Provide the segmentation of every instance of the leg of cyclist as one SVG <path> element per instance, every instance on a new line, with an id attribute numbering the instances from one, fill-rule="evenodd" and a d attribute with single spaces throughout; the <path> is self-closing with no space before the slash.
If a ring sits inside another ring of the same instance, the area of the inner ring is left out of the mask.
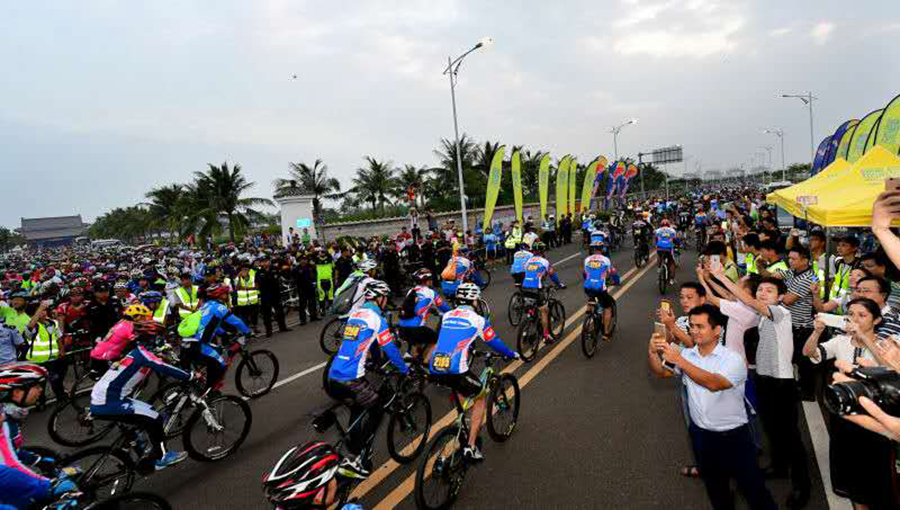
<path id="1" fill-rule="evenodd" d="M 349 424 L 356 424 L 348 431 L 347 449 L 355 458 L 346 460 L 345 466 L 358 478 L 366 478 L 371 470 L 371 458 L 362 458 L 383 416 L 380 396 L 364 377 L 347 383 L 332 382 L 332 393 L 334 397 L 348 405 L 351 414 Z M 364 413 L 368 413 L 358 423 L 356 422 Z"/>
<path id="2" fill-rule="evenodd" d="M 149 441 L 149 451 L 146 458 L 148 462 L 153 462 L 156 469 L 162 469 L 183 461 L 187 456 L 187 452 L 165 451 L 165 437 L 162 417 L 147 403 L 139 400 L 127 399 L 120 405 L 92 406 L 92 414 L 96 419 L 112 421 L 136 426 L 147 433 Z"/>
<path id="3" fill-rule="evenodd" d="M 226 361 L 216 349 L 206 343 L 201 343 L 198 357 L 196 363 L 206 368 L 206 389 L 216 391 L 220 391 L 224 384 L 224 380 L 227 369 L 227 365 Z"/>

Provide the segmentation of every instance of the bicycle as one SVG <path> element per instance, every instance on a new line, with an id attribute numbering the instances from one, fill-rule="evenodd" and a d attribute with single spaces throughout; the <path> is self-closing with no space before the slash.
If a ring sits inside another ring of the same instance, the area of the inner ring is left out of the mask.
<path id="1" fill-rule="evenodd" d="M 473 252 L 472 257 L 473 272 L 479 275 L 483 284 L 478 286 L 483 290 L 489 286 L 492 280 L 492 274 L 489 268 L 487 267 L 485 259 L 476 252 Z M 474 283 L 474 278 L 471 279 Z"/>
<path id="2" fill-rule="evenodd" d="M 235 357 L 240 355 L 241 359 L 235 372 L 235 383 L 239 393 L 249 398 L 257 398 L 270 392 L 277 381 L 279 373 L 279 361 L 274 353 L 265 349 L 249 350 L 244 341 L 232 341 L 228 350 L 227 364 L 229 368 Z"/>
<path id="3" fill-rule="evenodd" d="M 515 284 L 516 289 L 510 297 L 508 308 L 508 318 L 511 326 L 516 327 L 520 323 L 523 313 L 524 295 L 521 291 L 521 284 Z"/>
<path id="4" fill-rule="evenodd" d="M 610 323 L 608 337 L 605 333 L 607 328 L 604 319 L 604 309 L 600 303 L 598 298 L 594 297 L 588 301 L 588 310 L 585 315 L 585 319 L 581 331 L 581 339 L 582 351 L 587 358 L 592 358 L 596 352 L 599 338 L 602 334 L 609 341 L 615 333 L 617 322 L 617 307 L 614 299 L 610 308 L 612 316 Z"/>
<path id="5" fill-rule="evenodd" d="M 438 433 L 431 442 L 417 469 L 414 489 L 417 508 L 426 509 L 448 508 L 458 496 L 471 461 L 463 454 L 463 448 L 469 444 L 470 426 L 466 416 L 466 411 L 473 406 L 477 396 L 470 397 L 461 402 L 459 396 L 454 393 L 452 398 L 457 411 L 457 417 L 454 423 Z M 485 357 L 485 367 L 481 375 L 482 385 L 482 394 L 487 393 L 488 397 L 486 415 L 488 434 L 496 442 L 505 442 L 512 436 L 517 425 L 520 403 L 520 389 L 516 377 L 509 373 L 499 373 L 493 365 L 503 357 L 499 355 L 475 350 L 472 354 L 472 358 Z M 425 484 L 428 479 L 437 485 L 437 502 L 430 501 L 426 494 Z"/>
<path id="6" fill-rule="evenodd" d="M 333 318 L 325 323 L 321 331 L 319 340 L 320 346 L 324 353 L 330 356 L 336 354 L 339 349 L 343 335 L 344 326 L 350 314 L 345 314 Z"/>
<path id="7" fill-rule="evenodd" d="M 535 296 L 526 294 L 523 300 L 523 313 L 521 322 L 517 325 L 516 336 L 517 349 L 521 356 L 523 361 L 528 362 L 532 361 L 536 356 L 543 338 L 543 329 L 540 309 L 537 305 L 537 300 Z M 566 313 L 563 304 L 555 296 L 558 287 L 550 287 L 541 290 L 545 293 L 545 300 L 549 315 L 550 336 L 555 340 L 559 339 L 565 327 Z"/>
<path id="8" fill-rule="evenodd" d="M 172 510 L 171 505 L 162 497 L 152 493 L 144 492 L 135 492 L 121 495 L 100 501 L 82 492 L 71 492 L 63 495 L 55 501 L 40 507 L 44 510 L 75 510 L 141 510 L 145 509 L 164 510 Z"/>
<path id="9" fill-rule="evenodd" d="M 658 264 L 657 268 L 658 276 L 658 288 L 661 295 L 665 294 L 670 283 L 671 279 L 669 264 L 669 260 L 673 261 L 677 267 L 679 257 L 677 249 L 672 252 L 670 257 L 660 256 L 659 249 L 657 255 L 657 260 Z"/>
<path id="10" fill-rule="evenodd" d="M 640 268 L 644 266 L 649 260 L 649 251 L 646 240 L 640 237 L 636 237 L 634 240 L 634 261 L 635 267 Z"/>

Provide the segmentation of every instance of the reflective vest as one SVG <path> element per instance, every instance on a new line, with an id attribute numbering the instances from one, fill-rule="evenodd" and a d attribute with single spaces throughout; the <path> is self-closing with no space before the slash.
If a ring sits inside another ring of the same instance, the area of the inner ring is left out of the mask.
<path id="1" fill-rule="evenodd" d="M 237 306 L 249 306 L 258 304 L 259 300 L 259 292 L 256 288 L 251 290 L 237 290 Z M 251 269 L 246 280 L 238 276 L 236 280 L 236 285 L 239 287 L 256 287 L 255 280 L 256 270 Z"/>
<path id="2" fill-rule="evenodd" d="M 513 249 L 522 242 L 522 231 L 520 227 L 514 227 L 506 239 L 504 243 L 505 248 L 509 249 Z"/>
<path id="3" fill-rule="evenodd" d="M 812 268 L 815 275 L 816 275 L 819 282 L 820 289 L 819 292 L 820 298 L 824 298 L 825 294 L 825 273 L 823 268 L 819 267 L 818 260 L 814 260 L 812 264 Z"/>
<path id="4" fill-rule="evenodd" d="M 333 299 L 334 295 L 333 270 L 334 266 L 333 262 L 321 263 L 323 262 L 316 262 L 317 286 L 317 293 L 320 301 Z M 327 293 L 322 285 L 323 280 L 329 282 Z"/>
<path id="5" fill-rule="evenodd" d="M 36 363 L 43 363 L 57 358 L 59 355 L 58 341 L 61 336 L 60 331 L 55 322 L 53 320 L 51 326 L 51 331 L 48 331 L 44 324 L 38 323 L 37 328 L 37 334 L 33 340 L 26 354 L 26 360 Z"/>
<path id="6" fill-rule="evenodd" d="M 169 306 L 169 302 L 167 298 L 163 298 L 158 307 L 153 314 L 153 320 L 161 324 L 164 324 L 168 314 Z"/>
<path id="7" fill-rule="evenodd" d="M 180 298 L 181 303 L 194 309 L 198 304 L 197 292 L 198 288 L 197 286 L 192 286 L 190 295 L 183 287 L 179 287 L 176 290 L 176 295 Z M 183 308 L 179 308 L 179 314 L 182 319 L 194 312 Z"/>
<path id="8" fill-rule="evenodd" d="M 789 267 L 784 260 L 778 260 L 777 262 L 771 265 L 767 268 L 768 272 L 773 273 L 780 271 L 788 271 Z"/>
<path id="9" fill-rule="evenodd" d="M 758 271 L 756 259 L 756 255 L 748 252 L 745 256 L 746 274 L 758 274 Z"/>
<path id="10" fill-rule="evenodd" d="M 852 266 L 841 258 L 837 260 L 836 267 L 836 271 L 830 291 L 829 295 L 829 299 L 834 299 L 845 294 L 849 291 L 849 277 Z"/>

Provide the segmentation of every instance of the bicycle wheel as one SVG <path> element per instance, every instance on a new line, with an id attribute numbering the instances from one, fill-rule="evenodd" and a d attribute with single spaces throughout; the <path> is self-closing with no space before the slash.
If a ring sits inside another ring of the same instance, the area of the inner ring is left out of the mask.
<path id="1" fill-rule="evenodd" d="M 529 317 L 522 320 L 516 330 L 516 341 L 517 349 L 523 361 L 528 362 L 532 361 L 536 356 L 542 337 L 540 319 L 536 317 Z"/>
<path id="2" fill-rule="evenodd" d="M 151 406 L 164 418 L 164 432 L 168 440 L 177 437 L 182 434 L 194 408 L 189 399 L 188 393 L 183 388 L 184 383 L 178 382 L 172 382 L 159 389 L 150 401 Z"/>
<path id="3" fill-rule="evenodd" d="M 548 305 L 550 333 L 553 338 L 557 340 L 561 337 L 565 328 L 566 316 L 565 310 L 563 304 L 558 299 L 552 299 Z"/>
<path id="4" fill-rule="evenodd" d="M 667 289 L 669 277 L 668 276 L 668 266 L 666 261 L 662 261 L 658 271 L 658 286 L 660 294 L 665 294 Z"/>
<path id="5" fill-rule="evenodd" d="M 523 301 L 521 293 L 517 291 L 510 296 L 508 307 L 508 318 L 511 326 L 516 327 L 521 320 L 523 311 Z"/>
<path id="6" fill-rule="evenodd" d="M 444 509 L 449 507 L 455 500 L 462 486 L 467 470 L 467 464 L 463 456 L 461 441 L 466 441 L 465 435 L 460 436 L 458 427 L 451 426 L 444 429 L 436 436 L 429 446 L 425 455 L 421 458 L 416 474 L 414 489 L 417 508 L 429 510 Z"/>
<path id="7" fill-rule="evenodd" d="M 607 328 L 609 332 L 607 336 L 611 339 L 616 332 L 617 322 L 617 305 L 614 299 L 610 308 L 611 314 L 610 324 L 607 326 L 602 322 L 600 323 L 604 324 L 604 329 L 600 331 L 602 331 L 605 335 Z"/>
<path id="8" fill-rule="evenodd" d="M 491 312 L 488 304 L 483 298 L 479 298 L 475 303 L 474 309 L 477 313 L 483 317 L 490 317 Z"/>
<path id="9" fill-rule="evenodd" d="M 487 407 L 487 422 L 489 435 L 495 442 L 504 442 L 510 438 L 516 427 L 520 403 L 520 390 L 517 379 L 510 373 L 500 375 L 492 386 Z"/>
<path id="10" fill-rule="evenodd" d="M 637 269 L 638 268 L 642 267 L 642 256 L 641 252 L 639 248 L 635 248 L 634 253 L 634 265 Z"/>
<path id="11" fill-rule="evenodd" d="M 267 350 L 256 350 L 243 357 L 236 371 L 236 385 L 239 392 L 246 397 L 255 398 L 267 394 L 276 383 L 279 372 L 279 363 L 275 354 Z"/>
<path id="12" fill-rule="evenodd" d="M 483 290 L 487 288 L 490 284 L 492 279 L 491 273 L 488 269 L 484 268 L 478 268 L 476 271 L 481 278 L 483 285 L 479 287 Z"/>
<path id="13" fill-rule="evenodd" d="M 596 324 L 593 311 L 589 311 L 586 316 L 581 332 L 581 344 L 584 355 L 588 358 L 592 358 L 596 352 L 597 345 Z"/>
<path id="14" fill-rule="evenodd" d="M 88 506 L 88 510 L 172 510 L 171 505 L 162 497 L 151 493 L 141 492 L 135 492 L 114 497 Z"/>
<path id="15" fill-rule="evenodd" d="M 112 429 L 112 422 L 94 420 L 90 412 L 90 393 L 75 395 L 70 399 L 59 404 L 53 411 L 48 422 L 48 432 L 51 438 L 59 444 L 71 447 L 81 447 L 98 441 Z"/>
<path id="16" fill-rule="evenodd" d="M 242 399 L 235 396 L 227 395 L 212 399 L 207 402 L 209 411 L 199 408 L 195 410 L 184 429 L 183 438 L 185 449 L 193 459 L 203 461 L 213 461 L 222 459 L 234 453 L 246 438 L 249 433 L 252 422 L 252 415 L 249 405 Z"/>
<path id="17" fill-rule="evenodd" d="M 429 400 L 421 393 L 410 393 L 404 397 L 397 396 L 403 400 L 397 404 L 399 409 L 392 413 L 389 421 L 387 433 L 388 450 L 391 457 L 402 465 L 412 462 L 422 451 L 427 446 L 432 420 L 432 414 Z"/>
<path id="18" fill-rule="evenodd" d="M 339 317 L 335 317 L 326 323 L 321 332 L 320 337 L 320 346 L 325 353 L 330 356 L 336 354 L 340 348 L 343 332 L 344 321 Z"/>
<path id="19" fill-rule="evenodd" d="M 74 468 L 80 473 L 73 480 L 80 490 L 98 499 L 105 499 L 120 494 L 129 492 L 135 480 L 135 467 L 131 459 L 126 453 L 103 446 L 97 446 L 75 453 L 61 461 L 59 465 L 64 468 Z"/>

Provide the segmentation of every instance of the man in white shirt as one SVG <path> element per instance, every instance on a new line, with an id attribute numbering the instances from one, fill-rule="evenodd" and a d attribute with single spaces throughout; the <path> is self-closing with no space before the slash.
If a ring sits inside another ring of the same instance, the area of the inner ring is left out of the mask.
<path id="1" fill-rule="evenodd" d="M 756 448 L 751 438 L 744 402 L 744 386 L 747 376 L 746 364 L 739 355 L 718 343 L 723 319 L 717 309 L 708 303 L 692 308 L 689 314 L 691 336 L 695 347 L 682 350 L 655 333 L 650 343 L 648 362 L 651 371 L 658 377 L 680 376 L 686 388 L 691 419 L 690 432 L 693 447 L 707 492 L 714 509 L 730 509 L 735 507 L 729 481 L 733 478 L 752 509 L 773 509 L 777 508 L 756 461 Z M 662 364 L 663 360 L 675 367 L 673 372 Z"/>

